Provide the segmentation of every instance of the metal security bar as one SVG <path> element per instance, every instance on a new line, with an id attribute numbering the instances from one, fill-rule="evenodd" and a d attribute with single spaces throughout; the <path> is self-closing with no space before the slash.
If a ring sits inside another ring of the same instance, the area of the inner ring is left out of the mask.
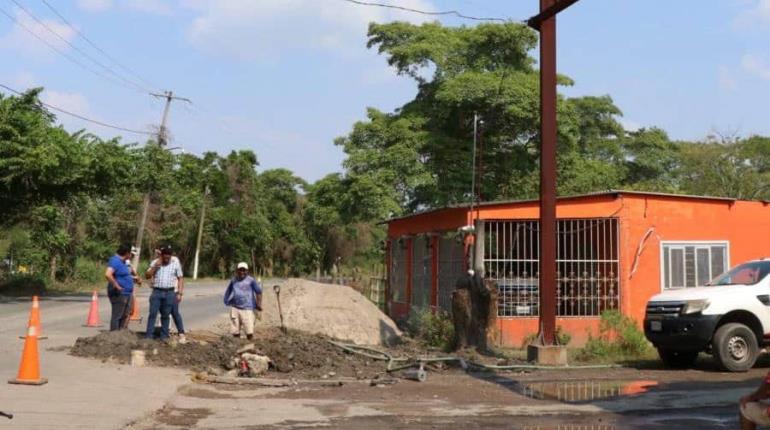
<path id="1" fill-rule="evenodd" d="M 619 221 L 615 218 L 563 219 L 557 221 L 557 316 L 598 316 L 605 310 L 619 308 Z M 498 315 L 502 317 L 515 317 L 538 316 L 539 309 L 539 222 L 534 220 L 501 221 L 485 221 L 485 241 L 484 264 L 486 277 L 496 281 L 499 295 Z"/>
<path id="2" fill-rule="evenodd" d="M 424 235 L 414 237 L 412 252 L 413 257 L 412 266 L 412 283 L 411 306 L 418 308 L 426 308 L 430 306 L 431 280 L 431 255 L 430 238 Z"/>
<path id="3" fill-rule="evenodd" d="M 406 239 L 402 238 L 391 242 L 390 250 L 391 254 L 388 281 L 391 292 L 391 300 L 394 302 L 405 303 L 407 299 L 406 296 L 406 285 L 407 253 L 406 249 L 407 243 Z"/>
<path id="4" fill-rule="evenodd" d="M 465 259 L 465 248 L 462 237 L 453 232 L 445 234 L 439 237 L 438 280 L 438 304 L 439 308 L 450 313 L 451 309 L 452 292 L 455 290 L 457 281 L 464 275 L 463 271 Z"/>

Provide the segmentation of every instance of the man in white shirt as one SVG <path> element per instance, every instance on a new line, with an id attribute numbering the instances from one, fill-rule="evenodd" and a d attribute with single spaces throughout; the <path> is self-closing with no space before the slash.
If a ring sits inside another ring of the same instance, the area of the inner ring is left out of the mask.
<path id="1" fill-rule="evenodd" d="M 147 325 L 146 338 L 153 339 L 155 321 L 159 312 L 161 321 L 161 340 L 167 340 L 169 336 L 169 325 L 174 306 L 181 302 L 184 289 L 184 279 L 181 265 L 178 259 L 173 256 L 173 249 L 169 246 L 163 246 L 160 250 L 160 257 L 152 262 L 146 273 L 146 278 L 151 280 L 152 292 L 150 298 L 150 310 Z M 180 332 L 180 342 L 184 342 L 183 327 L 177 327 Z M 181 324 L 181 317 L 179 323 Z"/>

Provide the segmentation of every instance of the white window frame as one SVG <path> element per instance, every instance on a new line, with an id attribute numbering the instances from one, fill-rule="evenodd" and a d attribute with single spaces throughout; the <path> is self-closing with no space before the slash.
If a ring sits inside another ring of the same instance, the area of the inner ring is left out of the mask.
<path id="1" fill-rule="evenodd" d="M 724 245 L 726 250 L 725 261 L 725 271 L 732 269 L 731 258 L 731 250 L 729 240 L 700 240 L 696 241 L 676 240 L 670 241 L 660 241 L 659 256 L 660 286 L 660 292 L 666 291 L 665 276 L 666 277 L 664 259 L 664 247 L 669 246 L 685 247 L 686 246 L 699 246 L 708 245 L 713 246 Z M 673 287 L 667 289 L 669 290 L 676 290 L 690 288 L 694 288 L 685 286 L 683 287 Z M 696 280 L 697 282 L 697 251 L 696 253 L 695 268 Z"/>

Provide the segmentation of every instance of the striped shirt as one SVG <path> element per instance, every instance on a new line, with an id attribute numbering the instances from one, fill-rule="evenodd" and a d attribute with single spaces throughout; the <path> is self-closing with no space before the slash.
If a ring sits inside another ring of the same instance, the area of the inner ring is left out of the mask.
<path id="1" fill-rule="evenodd" d="M 178 279 L 184 276 L 183 275 L 181 264 L 178 258 L 172 257 L 170 261 L 167 265 L 161 265 L 155 273 L 152 282 L 152 287 L 157 289 L 172 290 L 176 287 Z M 151 261 L 151 267 L 157 263 L 158 259 Z"/>

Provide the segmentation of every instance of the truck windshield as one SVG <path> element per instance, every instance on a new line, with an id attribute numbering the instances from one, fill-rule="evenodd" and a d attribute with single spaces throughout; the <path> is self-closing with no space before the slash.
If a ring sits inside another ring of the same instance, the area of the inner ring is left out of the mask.
<path id="1" fill-rule="evenodd" d="M 709 286 L 742 285 L 752 285 L 757 283 L 766 277 L 770 272 L 770 260 L 766 261 L 757 261 L 745 263 L 735 267 L 729 271 L 719 276 L 708 284 Z"/>

